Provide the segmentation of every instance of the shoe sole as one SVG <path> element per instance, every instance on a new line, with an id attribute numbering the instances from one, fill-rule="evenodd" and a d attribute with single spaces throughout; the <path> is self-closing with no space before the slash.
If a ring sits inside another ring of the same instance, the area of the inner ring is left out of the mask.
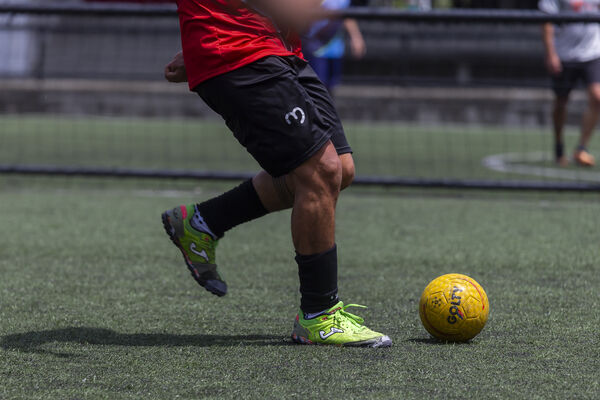
<path id="1" fill-rule="evenodd" d="M 217 280 L 210 279 L 205 281 L 204 283 L 200 282 L 199 273 L 189 260 L 175 233 L 175 230 L 172 226 L 167 212 L 162 213 L 162 221 L 165 231 L 174 245 L 179 249 L 184 259 L 184 261 L 193 278 L 203 287 L 212 294 L 221 297 L 227 294 L 227 288 L 225 283 Z"/>
<path id="2" fill-rule="evenodd" d="M 391 347 L 393 341 L 386 335 L 385 335 L 378 338 L 365 341 L 358 342 L 354 342 L 335 345 L 341 347 L 357 347 L 376 348 L 380 348 Z M 309 345 L 328 345 L 323 343 L 317 343 L 313 342 L 306 338 L 293 333 L 291 336 L 292 341 L 298 344 Z"/>

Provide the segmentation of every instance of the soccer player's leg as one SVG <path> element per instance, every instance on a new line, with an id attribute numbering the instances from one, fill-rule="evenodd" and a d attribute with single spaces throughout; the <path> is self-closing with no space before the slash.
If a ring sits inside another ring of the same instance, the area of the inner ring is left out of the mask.
<path id="1" fill-rule="evenodd" d="M 267 213 L 258 196 L 251 180 L 248 180 L 228 192 L 198 204 L 184 205 L 165 211 L 162 215 L 163 224 L 166 231 L 172 241 L 180 250 L 187 266 L 195 280 L 208 291 L 219 296 L 227 294 L 227 286 L 217 270 L 216 255 L 217 244 L 227 231 L 238 225 L 263 216 Z"/>
<path id="2" fill-rule="evenodd" d="M 289 107 L 280 100 L 287 87 L 281 83 L 293 84 L 294 75 L 289 63 L 276 57 L 267 57 L 249 65 L 211 79 L 200 84 L 195 90 L 210 107 L 222 117 L 237 139 L 272 176 L 280 176 L 285 170 L 284 162 L 290 162 L 289 154 L 281 154 L 276 150 L 282 143 L 295 140 L 290 131 L 290 123 L 297 127 L 296 113 L 304 112 L 281 107 Z M 216 245 L 228 230 L 240 224 L 261 217 L 267 212 L 290 207 L 285 204 L 267 210 L 258 195 L 253 181 L 249 180 L 221 195 L 196 205 L 180 206 L 162 213 L 163 223 L 170 238 L 183 254 L 185 262 L 197 282 L 211 292 L 220 296 L 227 292 L 227 286 L 217 271 L 216 262 Z M 301 98 L 291 100 L 300 105 Z M 271 159 L 278 154 L 281 159 Z M 268 142 L 275 137 L 276 142 Z"/>
<path id="3" fill-rule="evenodd" d="M 564 65 L 560 74 L 552 77 L 552 86 L 555 96 L 552 111 L 553 134 L 554 140 L 554 155 L 556 164 L 560 166 L 565 166 L 569 163 L 564 150 L 564 130 L 567 114 L 567 106 L 570 92 L 575 84 L 577 76 L 576 71 L 568 65 Z"/>
<path id="4" fill-rule="evenodd" d="M 286 175 L 275 178 L 265 171 L 261 171 L 251 179 L 263 205 L 268 212 L 273 212 L 287 209 L 292 207 L 294 202 L 294 194 L 295 190 L 293 181 Z M 341 191 L 351 185 L 355 175 L 355 168 L 353 158 L 351 153 L 338 154 L 342 167 L 342 174 Z"/>
<path id="5" fill-rule="evenodd" d="M 553 105 L 553 114 L 552 112 L 553 120 L 554 146 L 554 155 L 556 164 L 560 166 L 567 166 L 569 162 L 564 150 L 564 136 L 563 132 L 566 119 L 568 97 L 560 97 L 556 96 Z"/>
<path id="6" fill-rule="evenodd" d="M 345 346 L 386 347 L 392 345 L 389 337 L 366 327 L 362 318 L 347 312 L 346 307 L 338 298 L 337 275 L 337 249 L 335 243 L 335 209 L 342 182 L 342 166 L 333 144 L 327 143 L 324 147 L 307 161 L 288 175 L 293 182 L 295 189 L 295 199 L 292 214 L 292 237 L 297 254 L 296 259 L 299 269 L 301 300 L 300 310 L 296 318 L 291 337 L 295 342 L 303 344 L 318 343 Z"/>
<path id="7" fill-rule="evenodd" d="M 219 196 L 196 205 L 183 205 L 164 212 L 162 216 L 163 224 L 168 235 L 184 256 L 184 260 L 194 279 L 202 286 L 212 293 L 221 296 L 226 294 L 228 287 L 217 271 L 216 256 L 216 249 L 218 241 L 229 229 L 272 212 L 287 209 L 293 206 L 295 189 L 291 180 L 285 175 L 275 178 L 265 171 L 261 171 L 252 179 Z M 354 162 L 350 153 L 338 155 L 342 166 L 342 190 L 350 185 L 354 177 Z"/>
<path id="8" fill-rule="evenodd" d="M 163 225 L 172 242 L 178 247 L 182 254 L 185 262 L 193 277 L 199 284 L 215 295 L 222 296 L 227 293 L 227 286 L 217 271 L 216 258 L 216 250 L 218 239 L 206 224 L 195 205 L 186 206 L 182 205 L 166 211 L 162 215 Z"/>
<path id="9" fill-rule="evenodd" d="M 594 157 L 588 150 L 588 145 L 594 129 L 597 124 L 600 113 L 600 60 L 594 60 L 585 64 L 584 76 L 584 80 L 587 86 L 588 103 L 582 119 L 581 132 L 580 140 L 574 152 L 574 160 L 579 165 L 588 167 L 596 165 Z"/>
<path id="10" fill-rule="evenodd" d="M 346 139 L 343 128 L 329 92 L 311 68 L 306 65 L 298 64 L 298 80 L 309 97 L 318 117 L 314 127 L 327 126 L 331 141 L 289 174 L 289 180 L 294 188 L 295 197 L 292 216 L 293 234 L 300 280 L 301 303 L 291 336 L 295 342 L 305 344 L 310 343 L 329 344 L 342 346 L 386 347 L 392 345 L 389 337 L 366 327 L 362 318 L 346 312 L 346 308 L 337 296 L 337 250 L 334 233 L 335 206 L 338 194 L 337 185 L 342 189 L 350 184 L 354 177 L 354 165 L 351 149 Z"/>

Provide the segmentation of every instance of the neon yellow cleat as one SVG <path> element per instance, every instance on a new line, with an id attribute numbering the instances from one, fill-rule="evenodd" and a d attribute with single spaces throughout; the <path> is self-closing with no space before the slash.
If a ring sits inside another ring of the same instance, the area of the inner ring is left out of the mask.
<path id="1" fill-rule="evenodd" d="M 218 241 L 197 211 L 195 205 L 186 206 L 182 205 L 171 210 L 165 211 L 162 215 L 163 226 L 172 241 L 180 250 L 187 266 L 195 280 L 208 291 L 218 296 L 224 296 L 227 292 L 227 286 L 217 271 L 216 258 L 216 249 Z"/>
<path id="2" fill-rule="evenodd" d="M 311 319 L 304 319 L 304 314 L 300 311 L 296 318 L 291 337 L 294 342 L 301 344 L 325 344 L 341 346 L 372 347 L 372 348 L 383 347 L 390 347 L 392 343 L 391 339 L 386 335 L 373 331 L 363 325 L 364 319 L 344 310 L 352 306 L 366 308 L 365 306 L 351 304 L 344 306 L 342 302 L 339 302 L 323 314 Z"/>

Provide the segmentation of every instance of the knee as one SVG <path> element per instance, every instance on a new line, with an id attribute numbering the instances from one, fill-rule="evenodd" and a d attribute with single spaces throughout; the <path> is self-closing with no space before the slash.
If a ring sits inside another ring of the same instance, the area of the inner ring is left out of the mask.
<path id="1" fill-rule="evenodd" d="M 348 187 L 353 182 L 355 175 L 355 167 L 353 159 L 351 154 L 342 154 L 340 157 L 342 172 L 342 177 L 341 188 L 342 190 Z"/>
<path id="2" fill-rule="evenodd" d="M 316 167 L 316 172 L 317 178 L 322 186 L 331 193 L 337 195 L 341 189 L 343 174 L 342 163 L 336 152 L 335 155 L 321 158 Z"/>
<path id="3" fill-rule="evenodd" d="M 290 176 L 292 178 L 296 194 L 303 194 L 307 195 L 311 194 L 317 197 L 326 196 L 332 196 L 337 197 L 341 189 L 342 177 L 342 163 L 334 147 L 330 144 L 309 160 L 291 173 Z"/>

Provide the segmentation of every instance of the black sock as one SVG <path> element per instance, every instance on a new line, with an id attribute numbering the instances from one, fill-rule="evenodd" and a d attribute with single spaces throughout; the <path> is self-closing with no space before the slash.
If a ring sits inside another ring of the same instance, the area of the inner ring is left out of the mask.
<path id="1" fill-rule="evenodd" d="M 197 208 L 203 218 L 214 234 L 220 239 L 226 231 L 238 225 L 263 216 L 268 213 L 261 202 L 251 180 L 247 180 L 233 189 L 218 196 L 197 205 Z"/>
<path id="2" fill-rule="evenodd" d="M 311 255 L 303 255 L 297 254 L 295 258 L 299 268 L 301 303 L 300 308 L 305 313 L 316 313 L 330 308 L 338 302 L 337 271 L 337 249 L 334 244 L 333 248 L 322 253 Z"/>
<path id="3" fill-rule="evenodd" d="M 555 158 L 558 159 L 564 156 L 564 144 L 561 142 L 556 142 L 555 145 Z"/>

